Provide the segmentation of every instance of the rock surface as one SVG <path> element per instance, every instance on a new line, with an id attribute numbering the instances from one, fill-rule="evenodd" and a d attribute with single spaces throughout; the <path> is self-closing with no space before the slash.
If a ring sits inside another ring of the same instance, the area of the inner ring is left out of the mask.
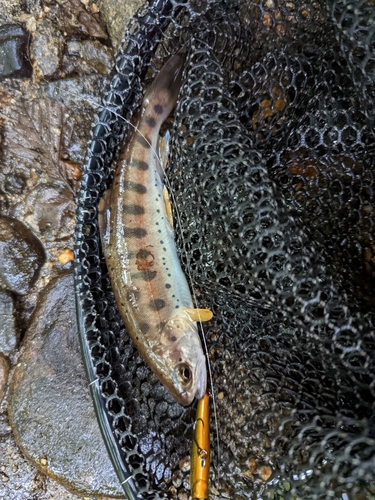
<path id="1" fill-rule="evenodd" d="M 32 67 L 29 60 L 28 53 L 28 48 L 30 36 L 27 30 L 20 25 L 16 24 L 6 24 L 0 27 L 0 79 L 12 77 L 14 78 L 31 77 L 32 73 Z"/>
<path id="2" fill-rule="evenodd" d="M 17 336 L 15 327 L 14 308 L 13 299 L 10 293 L 4 292 L 0 292 L 0 353 L 9 353 L 13 352 L 16 347 L 17 341 Z"/>
<path id="3" fill-rule="evenodd" d="M 113 48 L 117 51 L 118 48 L 124 36 L 126 27 L 130 19 L 134 14 L 134 13 L 140 6 L 144 4 L 143 0 L 134 0 L 125 2 L 122 0 L 113 0 L 109 1 L 105 0 L 98 0 L 98 5 L 102 16 L 105 21 L 112 43 Z"/>
<path id="4" fill-rule="evenodd" d="M 43 247 L 41 243 L 23 223 L 15 219 L 0 215 L 0 286 L 18 294 L 26 293 L 34 284 L 38 276 L 39 271 L 45 260 L 45 255 Z"/>
<path id="5" fill-rule="evenodd" d="M 14 371 L 10 387 L 9 415 L 12 428 L 17 442 L 23 452 L 43 470 L 76 491 L 84 495 L 101 494 L 122 497 L 122 491 L 109 458 L 98 427 L 79 350 L 77 329 L 75 319 L 75 306 L 73 290 L 73 278 L 71 274 L 67 274 L 51 283 L 40 297 L 39 304 L 35 311 L 19 361 Z"/>
<path id="6" fill-rule="evenodd" d="M 52 23 L 50 23 L 46 20 L 42 20 L 39 24 L 32 41 L 31 48 L 31 57 L 34 62 L 34 66 L 37 71 L 38 77 L 49 78 L 56 76 L 60 68 L 63 49 L 63 37 L 55 28 Z"/>
<path id="7" fill-rule="evenodd" d="M 49 477 L 39 470 L 28 460 L 23 456 L 13 440 L 10 427 L 7 420 L 6 415 L 3 410 L 0 419 L 0 498 L 6 500 L 48 500 L 52 499 L 57 500 L 80 500 L 74 493 L 68 492 L 64 486 Z M 87 497 L 86 500 L 92 500 Z"/>
<path id="8" fill-rule="evenodd" d="M 10 364 L 18 364 L 19 346 L 22 354 L 15 372 L 19 389 L 14 389 L 10 413 L 19 426 L 16 430 L 21 449 L 17 446 L 7 416 L 8 390 L 0 407 L 0 500 L 79 500 L 84 493 L 86 500 L 122 495 L 97 426 L 77 345 L 72 281 L 66 294 L 70 299 L 68 310 L 54 302 L 60 313 L 49 312 L 45 318 L 36 319 L 47 299 L 43 289 L 72 265 L 70 257 L 75 226 L 75 210 L 74 199 L 94 113 L 93 108 L 97 108 L 104 80 L 103 74 L 112 66 L 113 57 L 129 19 L 143 0 L 104 0 L 102 13 L 99 3 L 92 0 L 0 0 L 0 25 L 22 25 L 36 43 L 30 47 L 34 78 L 0 78 L 0 213 L 24 222 L 43 244 L 47 259 L 32 290 L 22 295 L 0 294 L 0 349 L 9 355 Z M 68 336 L 56 341 L 52 323 L 60 315 L 61 310 L 65 311 L 65 332 Z M 84 416 L 84 424 L 77 429 L 77 412 Z M 43 49 L 43 38 L 53 49 L 47 55 Z M 21 386 L 29 399 L 19 399 Z M 114 40 L 107 37 L 107 31 L 115 36 Z M 79 434 L 73 439 L 71 429 Z M 59 483 L 54 476 L 65 483 L 66 487 Z M 80 494 L 72 493 L 78 487 Z M 87 454 L 90 464 L 84 461 Z M 80 463 L 74 462 L 74 454 Z"/>
<path id="9" fill-rule="evenodd" d="M 64 72 L 67 74 L 76 73 L 79 71 L 83 71 L 85 73 L 90 73 L 93 69 L 98 73 L 105 75 L 108 74 L 112 67 L 114 61 L 112 55 L 112 51 L 96 40 L 92 41 L 89 40 L 81 41 L 74 40 L 67 43 L 65 59 L 63 63 Z"/>

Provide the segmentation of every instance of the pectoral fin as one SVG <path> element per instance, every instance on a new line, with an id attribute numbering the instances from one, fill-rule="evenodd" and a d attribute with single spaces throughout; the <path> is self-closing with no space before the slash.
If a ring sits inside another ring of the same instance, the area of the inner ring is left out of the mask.
<path id="1" fill-rule="evenodd" d="M 198 322 L 206 322 L 211 320 L 213 316 L 213 312 L 208 309 L 190 308 L 184 308 L 184 309 L 189 315 L 193 321 Z"/>

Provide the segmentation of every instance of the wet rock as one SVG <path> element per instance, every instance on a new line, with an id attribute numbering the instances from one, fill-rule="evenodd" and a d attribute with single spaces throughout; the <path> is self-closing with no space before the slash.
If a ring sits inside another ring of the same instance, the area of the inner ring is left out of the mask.
<path id="1" fill-rule="evenodd" d="M 21 25 L 15 24 L 6 24 L 0 27 L 0 79 L 12 77 L 15 78 L 22 78 L 31 77 L 32 73 L 32 67 L 28 56 L 29 34 Z"/>
<path id="2" fill-rule="evenodd" d="M 109 458 L 98 427 L 79 350 L 77 328 L 75 320 L 75 306 L 73 288 L 73 275 L 67 274 L 51 283 L 42 295 L 28 331 L 26 342 L 13 375 L 10 388 L 9 417 L 15 438 L 25 455 L 40 467 L 42 471 L 57 478 L 71 489 L 85 495 L 112 495 L 123 497 L 122 491 Z"/>
<path id="3" fill-rule="evenodd" d="M 24 218 L 27 223 L 39 233 L 44 240 L 50 241 L 58 239 L 69 238 L 74 230 L 74 214 L 75 208 L 72 191 L 66 186 L 62 186 L 62 183 L 52 183 L 40 185 L 27 196 L 23 207 L 17 207 L 14 211 L 15 216 Z"/>
<path id="4" fill-rule="evenodd" d="M 81 0 L 44 0 L 46 17 L 54 23 L 55 27 L 65 34 L 70 37 L 76 37 L 85 38 L 89 37 L 101 40 L 106 40 L 108 36 L 105 29 L 102 25 L 95 9 L 90 11 L 86 8 Z"/>
<path id="5" fill-rule="evenodd" d="M 38 469 L 27 459 L 22 454 L 12 438 L 11 431 L 5 410 L 4 410 L 0 417 L 0 498 L 5 500 L 28 500 L 32 499 L 39 500 L 82 500 L 82 496 L 79 497 L 74 494 L 69 492 L 61 485 L 57 481 L 50 478 Z"/>
<path id="6" fill-rule="evenodd" d="M 9 290 L 21 294 L 26 293 L 34 284 L 38 276 L 41 267 L 45 261 L 45 255 L 43 247 L 41 243 L 25 225 L 19 221 L 10 217 L 0 216 L 0 285 Z"/>
<path id="7" fill-rule="evenodd" d="M 134 0 L 130 2 L 125 2 L 122 0 L 98 0 L 98 5 L 103 18 L 106 24 L 114 49 L 117 50 L 124 36 L 126 27 L 130 19 L 139 7 L 144 4 L 144 0 Z"/>
<path id="8" fill-rule="evenodd" d="M 43 78 L 49 78 L 57 76 L 61 65 L 64 39 L 60 33 L 56 29 L 52 23 L 46 20 L 41 20 L 38 24 L 31 46 L 31 57 L 34 62 L 34 68 L 38 79 Z"/>
<path id="9" fill-rule="evenodd" d="M 11 294 L 4 292 L 0 292 L 0 352 L 5 353 L 12 353 L 16 347 L 17 341 L 16 331 L 15 327 L 14 308 L 13 299 Z"/>
<path id="10" fill-rule="evenodd" d="M 9 370 L 9 363 L 6 357 L 0 354 L 0 404 L 3 399 L 6 389 L 8 380 Z"/>
<path id="11" fill-rule="evenodd" d="M 81 41 L 75 40 L 67 43 L 66 55 L 64 59 L 63 67 L 64 73 L 69 74 L 81 71 L 86 73 L 94 71 L 103 75 L 108 74 L 114 62 L 112 51 L 97 41 L 89 41 L 91 40 Z"/>

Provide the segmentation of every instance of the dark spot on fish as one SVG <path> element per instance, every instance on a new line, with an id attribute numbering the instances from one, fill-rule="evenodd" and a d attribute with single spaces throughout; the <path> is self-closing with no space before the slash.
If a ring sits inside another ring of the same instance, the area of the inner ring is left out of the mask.
<path id="1" fill-rule="evenodd" d="M 158 232 L 161 233 L 162 232 L 159 228 Z"/>
<path id="2" fill-rule="evenodd" d="M 130 228 L 128 227 L 124 227 L 123 230 L 124 237 L 129 238 L 142 238 L 146 236 L 147 234 L 147 230 L 141 227 Z"/>
<path id="3" fill-rule="evenodd" d="M 143 334 L 146 334 L 148 332 L 150 328 L 149 324 L 145 323 L 140 323 L 139 326 L 139 328 Z"/>
<path id="4" fill-rule="evenodd" d="M 123 211 L 128 214 L 136 215 L 140 215 L 145 213 L 145 210 L 143 206 L 135 204 L 124 204 L 123 207 Z"/>
<path id="5" fill-rule="evenodd" d="M 150 306 L 152 310 L 158 311 L 164 308 L 166 305 L 165 301 L 161 299 L 155 299 L 151 301 L 150 302 Z"/>
<path id="6" fill-rule="evenodd" d="M 176 309 L 179 308 L 179 305 L 176 305 L 175 307 Z"/>
<path id="7" fill-rule="evenodd" d="M 139 194 L 145 194 L 147 191 L 147 187 L 142 184 L 137 183 L 130 181 L 126 181 L 124 185 L 125 189 L 137 192 Z"/>
<path id="8" fill-rule="evenodd" d="M 166 249 L 167 248 L 163 247 L 163 250 L 166 251 Z M 162 244 L 163 244 L 162 240 L 161 243 Z"/>
<path id="9" fill-rule="evenodd" d="M 159 104 L 156 104 L 154 107 L 155 112 L 158 114 L 162 114 L 163 112 L 163 106 Z"/>
<path id="10" fill-rule="evenodd" d="M 142 135 L 137 135 L 136 140 L 141 146 L 147 149 L 151 148 L 151 141 L 146 137 L 140 136 Z"/>
<path id="11" fill-rule="evenodd" d="M 137 252 L 136 257 L 140 259 L 145 259 L 150 255 L 152 255 L 150 251 L 146 249 L 141 249 Z"/>
<path id="12" fill-rule="evenodd" d="M 137 280 L 142 280 L 146 282 L 150 282 L 151 281 L 156 277 L 157 273 L 157 271 L 145 270 L 146 271 L 141 271 L 137 273 L 132 274 L 132 279 Z"/>
<path id="13" fill-rule="evenodd" d="M 171 287 L 171 285 L 167 283 L 166 285 L 165 283 L 165 287 L 168 289 L 172 288 Z"/>
<path id="14" fill-rule="evenodd" d="M 173 335 L 170 337 L 170 339 L 173 343 L 174 342 L 177 340 L 177 337 Z"/>
<path id="15" fill-rule="evenodd" d="M 145 119 L 145 120 L 148 126 L 149 125 L 151 128 L 155 127 L 156 123 L 156 122 L 155 118 L 148 116 Z"/>
<path id="16" fill-rule="evenodd" d="M 156 213 L 160 213 L 160 209 L 155 210 L 158 212 Z"/>
<path id="17" fill-rule="evenodd" d="M 160 244 L 163 244 L 164 243 L 163 240 L 160 240 Z"/>
<path id="18" fill-rule="evenodd" d="M 134 158 L 133 157 L 130 161 L 130 166 L 135 167 L 143 171 L 145 171 L 149 168 L 149 164 L 147 162 Z"/>
<path id="19" fill-rule="evenodd" d="M 141 249 L 137 252 L 136 257 L 136 265 L 138 270 L 141 271 L 149 270 L 154 264 L 154 256 L 149 250 L 145 249 Z"/>

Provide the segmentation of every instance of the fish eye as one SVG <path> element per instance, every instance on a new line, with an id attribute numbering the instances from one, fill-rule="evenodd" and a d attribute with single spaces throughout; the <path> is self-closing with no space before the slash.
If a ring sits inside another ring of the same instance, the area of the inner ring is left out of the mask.
<path id="1" fill-rule="evenodd" d="M 187 364 L 183 363 L 177 366 L 177 373 L 179 380 L 181 384 L 185 385 L 191 381 L 192 376 L 192 372 L 190 368 Z"/>

